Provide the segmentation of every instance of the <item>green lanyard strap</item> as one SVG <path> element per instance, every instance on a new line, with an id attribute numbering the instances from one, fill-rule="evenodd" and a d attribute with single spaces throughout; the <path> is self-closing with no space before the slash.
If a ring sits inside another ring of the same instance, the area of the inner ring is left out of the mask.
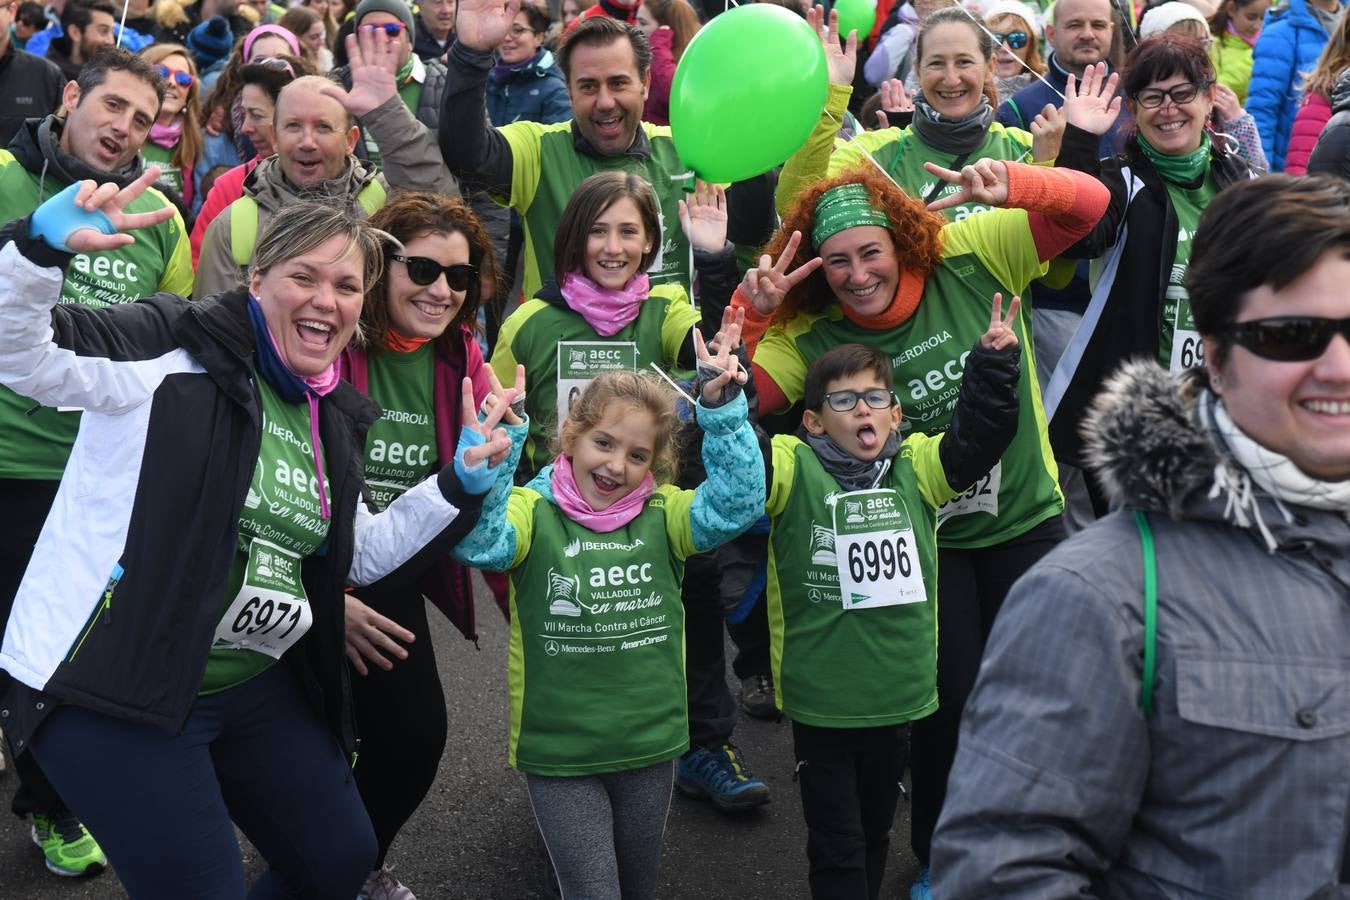
<path id="1" fill-rule="evenodd" d="M 1143 564 L 1144 592 L 1144 632 L 1143 665 L 1140 704 L 1145 719 L 1151 717 L 1153 702 L 1153 692 L 1156 664 L 1157 573 L 1156 550 L 1151 526 L 1145 513 L 1136 509 L 1133 514 L 1140 535 Z"/>

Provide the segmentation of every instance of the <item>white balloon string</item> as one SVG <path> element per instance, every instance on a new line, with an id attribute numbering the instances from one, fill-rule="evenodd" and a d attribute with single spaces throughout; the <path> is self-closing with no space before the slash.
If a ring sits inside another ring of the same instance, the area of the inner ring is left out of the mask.
<path id="1" fill-rule="evenodd" d="M 652 369 L 693 406 L 697 406 L 697 401 L 686 392 L 657 365 L 655 361 L 651 361 L 650 365 Z"/>
<path id="2" fill-rule="evenodd" d="M 122 14 L 118 29 L 118 34 L 116 46 L 120 48 L 122 44 L 125 31 L 125 23 L 130 4 L 130 0 L 123 0 L 123 7 Z"/>
<path id="3" fill-rule="evenodd" d="M 969 19 L 995 43 L 995 54 L 1003 42 L 967 9 L 962 5 L 958 3 L 957 8 L 967 15 Z M 1063 94 L 1040 73 L 1035 72 L 1026 62 L 1015 54 L 1011 54 L 1023 68 L 1048 87 L 1063 100 L 1068 100 Z M 1037 39 L 1036 34 L 1028 34 L 1028 41 Z M 1034 28 L 1036 23 L 1030 23 Z"/>

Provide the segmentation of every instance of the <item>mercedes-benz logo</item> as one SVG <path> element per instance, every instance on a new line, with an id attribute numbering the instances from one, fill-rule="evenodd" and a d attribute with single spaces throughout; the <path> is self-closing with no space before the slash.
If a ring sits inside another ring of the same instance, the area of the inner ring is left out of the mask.
<path id="1" fill-rule="evenodd" d="M 556 641 L 552 640 L 546 641 L 545 650 L 546 654 L 551 657 L 556 656 L 559 652 L 559 647 Z"/>

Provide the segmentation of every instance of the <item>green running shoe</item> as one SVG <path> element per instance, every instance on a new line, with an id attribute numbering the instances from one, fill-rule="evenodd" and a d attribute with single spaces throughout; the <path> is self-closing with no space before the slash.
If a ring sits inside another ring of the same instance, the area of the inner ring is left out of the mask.
<path id="1" fill-rule="evenodd" d="M 98 844 L 78 819 L 70 814 L 57 818 L 35 813 L 31 816 L 32 822 L 32 840 L 43 852 L 47 868 L 57 876 L 72 877 L 93 876 L 102 872 L 107 866 L 106 858 Z"/>

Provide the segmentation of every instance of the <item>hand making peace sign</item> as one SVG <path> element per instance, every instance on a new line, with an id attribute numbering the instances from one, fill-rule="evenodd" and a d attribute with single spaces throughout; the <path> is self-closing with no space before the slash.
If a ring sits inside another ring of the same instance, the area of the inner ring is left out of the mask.
<path id="1" fill-rule="evenodd" d="M 741 332 L 744 321 L 744 311 L 725 307 L 721 325 L 710 346 L 705 344 L 698 328 L 693 330 L 698 363 L 721 370 L 721 374 L 705 382 L 702 387 L 702 397 L 706 402 L 714 404 L 721 402 L 725 386 L 734 379 L 739 384 L 745 384 L 748 374 L 739 366 L 739 360 L 734 351 L 741 341 Z"/>
<path id="2" fill-rule="evenodd" d="M 760 315 L 770 315 L 780 306 L 789 290 L 806 278 L 824 263 L 819 255 L 789 273 L 787 268 L 794 257 L 802 239 L 800 231 L 794 231 L 776 263 L 768 253 L 761 256 L 758 266 L 747 270 L 740 288 Z"/>
<path id="3" fill-rule="evenodd" d="M 981 346 L 990 349 L 998 350 L 1017 345 L 1019 341 L 1013 327 L 1020 309 L 1021 302 L 1020 297 L 1014 296 L 1009 304 L 1006 318 L 1002 314 L 1003 295 L 999 293 L 994 294 L 989 328 L 980 339 Z"/>
<path id="4" fill-rule="evenodd" d="M 97 184 L 91 180 L 81 182 L 72 201 L 76 209 L 88 213 L 101 211 L 116 231 L 112 234 L 105 234 L 92 224 L 81 226 L 77 224 L 74 230 L 62 236 L 42 234 L 49 244 L 62 239 L 67 246 L 76 253 L 117 249 L 135 243 L 135 237 L 125 232 L 153 227 L 173 217 L 175 209 L 170 205 L 145 213 L 126 213 L 125 209 L 160 177 L 161 169 L 157 166 L 149 166 L 142 175 L 123 189 L 114 183 Z M 59 195 L 47 202 L 64 204 Z"/>

